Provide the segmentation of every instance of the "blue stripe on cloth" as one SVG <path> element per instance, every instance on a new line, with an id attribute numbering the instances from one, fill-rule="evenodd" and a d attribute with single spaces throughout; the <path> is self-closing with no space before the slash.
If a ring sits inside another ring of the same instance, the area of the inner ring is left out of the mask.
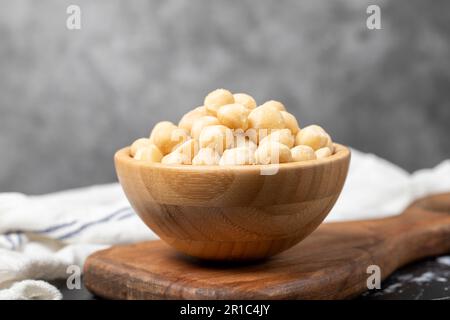
<path id="1" fill-rule="evenodd" d="M 82 231 L 94 225 L 110 221 L 111 220 L 118 215 L 123 213 L 124 211 L 132 209 L 129 207 L 125 207 L 127 208 L 122 208 L 108 215 L 107 216 L 95 221 L 92 221 L 81 226 L 76 229 L 61 236 L 57 237 L 60 240 L 66 239 L 74 236 L 78 234 Z"/>
<path id="2" fill-rule="evenodd" d="M 20 248 L 21 247 L 23 243 L 23 237 L 22 239 L 23 234 L 21 233 L 17 233 L 18 240 L 18 244 Z"/>
<path id="3" fill-rule="evenodd" d="M 14 242 L 10 236 L 10 234 L 7 234 L 4 236 L 9 243 L 10 243 L 12 251 L 13 250 L 15 250 L 15 246 L 16 247 Z"/>
<path id="4" fill-rule="evenodd" d="M 77 223 L 78 221 L 75 220 L 70 222 L 60 224 L 58 225 L 51 226 L 44 229 L 38 230 L 33 230 L 30 232 L 43 234 L 47 233 L 50 233 L 54 231 L 56 231 L 63 228 L 69 227 Z"/>
<path id="5" fill-rule="evenodd" d="M 4 234 L 4 238 L 8 241 L 11 246 L 11 250 L 15 250 L 21 247 L 24 242 L 24 236 L 23 232 L 19 231 L 15 231 L 13 232 L 6 232 L 8 233 Z"/>
<path id="6" fill-rule="evenodd" d="M 134 211 L 131 211 L 127 213 L 122 216 L 119 217 L 115 220 L 119 221 L 132 217 L 137 216 Z"/>

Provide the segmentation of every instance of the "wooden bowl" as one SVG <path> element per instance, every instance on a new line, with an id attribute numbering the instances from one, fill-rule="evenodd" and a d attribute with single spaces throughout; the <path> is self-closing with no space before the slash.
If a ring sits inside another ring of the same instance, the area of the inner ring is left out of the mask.
<path id="1" fill-rule="evenodd" d="M 339 196 L 345 181 L 350 160 L 350 149 L 335 143 L 335 154 L 325 159 L 279 164 L 277 173 L 273 175 L 261 175 L 261 170 L 276 165 L 220 166 L 165 165 L 158 163 L 147 163 L 135 160 L 129 155 L 129 147 L 119 150 L 115 155 L 116 170 L 120 182 L 130 203 L 141 218 L 161 239 L 176 249 L 189 255 L 204 259 L 221 260 L 243 260 L 264 258 L 288 249 L 299 242 L 315 230 L 328 214 Z"/>

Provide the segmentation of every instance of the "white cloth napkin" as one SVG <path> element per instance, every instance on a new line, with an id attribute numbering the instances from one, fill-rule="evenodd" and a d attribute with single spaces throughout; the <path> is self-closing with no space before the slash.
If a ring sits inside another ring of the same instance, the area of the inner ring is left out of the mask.
<path id="1" fill-rule="evenodd" d="M 335 206 L 327 217 L 326 222 L 380 218 L 400 213 L 415 199 L 431 194 L 450 191 L 450 159 L 444 161 L 432 169 L 425 169 L 417 171 L 412 174 L 385 160 L 372 154 L 366 154 L 352 149 L 352 159 L 347 179 L 342 192 Z"/>
<path id="2" fill-rule="evenodd" d="M 0 193 L 0 299 L 61 299 L 61 294 L 56 288 L 44 281 L 69 277 L 68 266 L 78 266 L 81 270 L 85 259 L 91 253 L 112 244 L 133 242 L 158 238 L 135 215 L 118 184 L 108 184 L 38 196 L 28 196 L 17 193 Z M 384 217 L 400 213 L 412 200 L 423 195 L 446 191 L 450 191 L 450 160 L 446 160 L 433 169 L 420 171 L 410 174 L 398 167 L 378 157 L 352 150 L 352 160 L 347 181 L 341 196 L 326 221 L 336 221 Z"/>
<path id="3" fill-rule="evenodd" d="M 105 248 L 112 244 L 132 242 L 157 238 L 135 215 L 118 184 L 104 185 L 72 190 L 39 196 L 27 196 L 15 193 L 0 193 L 0 299 L 39 299 L 61 299 L 61 294 L 57 289 L 43 281 L 26 281 L 31 279 L 48 280 L 68 277 L 67 267 L 74 265 L 82 269 L 85 258 L 94 251 Z"/>

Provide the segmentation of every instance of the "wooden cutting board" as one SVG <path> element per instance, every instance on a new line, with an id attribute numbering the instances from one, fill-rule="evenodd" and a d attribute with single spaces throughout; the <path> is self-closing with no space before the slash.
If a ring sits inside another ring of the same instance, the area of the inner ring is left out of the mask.
<path id="1" fill-rule="evenodd" d="M 415 202 L 400 216 L 377 220 L 323 224 L 315 232 L 302 242 L 289 250 L 267 260 L 250 263 L 225 263 L 201 261 L 181 255 L 160 241 L 154 241 L 114 247 L 94 253 L 86 261 L 84 271 L 85 286 L 94 293 L 102 297 L 116 299 L 338 299 L 354 297 L 367 290 L 368 266 L 375 265 L 380 267 L 382 280 L 398 268 L 410 262 L 429 256 L 438 255 L 450 252 L 450 193 L 425 198 Z"/>

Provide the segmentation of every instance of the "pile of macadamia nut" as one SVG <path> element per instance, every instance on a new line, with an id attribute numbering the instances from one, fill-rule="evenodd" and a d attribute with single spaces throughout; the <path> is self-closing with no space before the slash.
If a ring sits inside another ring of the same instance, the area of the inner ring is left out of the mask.
<path id="1" fill-rule="evenodd" d="M 331 137 L 324 129 L 317 125 L 311 125 L 300 129 L 298 122 L 295 117 L 286 110 L 283 104 L 277 101 L 268 101 L 258 107 L 252 96 L 242 93 L 233 94 L 229 91 L 224 89 L 217 89 L 206 96 L 203 106 L 198 107 L 184 115 L 177 125 L 168 121 L 158 122 L 153 129 L 149 138 L 142 138 L 137 140 L 131 145 L 130 154 L 136 160 L 151 162 L 159 162 L 170 165 L 242 165 L 269 164 L 304 161 L 324 158 L 333 154 L 334 148 Z"/>

